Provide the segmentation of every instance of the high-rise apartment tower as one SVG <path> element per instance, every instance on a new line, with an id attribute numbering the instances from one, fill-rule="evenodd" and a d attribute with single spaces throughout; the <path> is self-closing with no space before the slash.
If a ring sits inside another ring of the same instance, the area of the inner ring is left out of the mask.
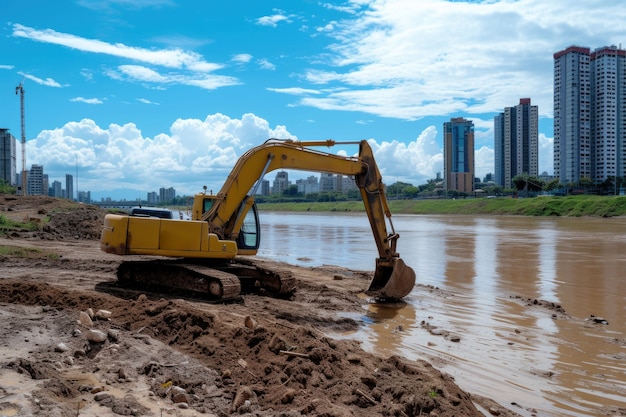
<path id="1" fill-rule="evenodd" d="M 462 118 L 453 118 L 448 122 L 444 122 L 444 179 L 446 186 L 446 190 L 450 190 L 467 193 L 473 192 L 474 176 L 474 127 L 473 122 Z"/>
<path id="2" fill-rule="evenodd" d="M 16 138 L 10 133 L 8 129 L 0 128 L 0 180 L 4 181 L 11 186 L 15 186 L 17 181 L 16 174 Z"/>
<path id="3" fill-rule="evenodd" d="M 564 184 L 579 182 L 584 177 L 598 183 L 615 176 L 624 177 L 624 162 L 626 155 L 626 51 L 614 46 L 598 48 L 592 52 L 588 47 L 571 46 L 554 54 L 554 175 Z"/>
<path id="4" fill-rule="evenodd" d="M 538 176 L 538 107 L 531 104 L 531 98 L 521 98 L 519 105 L 505 108 L 504 112 L 494 117 L 494 139 L 495 183 L 506 188 L 513 188 L 512 179 L 519 175 Z"/>

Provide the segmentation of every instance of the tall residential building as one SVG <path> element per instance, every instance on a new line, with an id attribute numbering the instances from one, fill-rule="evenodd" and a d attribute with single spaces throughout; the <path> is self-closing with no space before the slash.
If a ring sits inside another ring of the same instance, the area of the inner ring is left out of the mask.
<path id="1" fill-rule="evenodd" d="M 16 149 L 17 143 L 15 138 L 9 131 L 9 129 L 0 128 L 0 179 L 12 186 L 17 186 L 16 167 Z"/>
<path id="2" fill-rule="evenodd" d="M 65 197 L 61 182 L 60 182 L 56 180 L 54 181 L 53 181 L 49 189 L 48 194 L 49 196 L 61 198 Z"/>
<path id="3" fill-rule="evenodd" d="M 92 200 L 91 199 L 90 191 L 79 191 L 78 193 L 77 200 L 78 202 L 87 203 L 87 204 L 91 203 Z"/>
<path id="4" fill-rule="evenodd" d="M 283 194 L 283 191 L 288 190 L 290 185 L 288 177 L 288 172 L 282 170 L 277 173 L 272 186 L 272 194 Z"/>
<path id="5" fill-rule="evenodd" d="M 155 192 L 148 192 L 147 195 L 147 203 L 150 204 L 154 205 L 158 203 L 158 194 Z"/>
<path id="6" fill-rule="evenodd" d="M 592 52 L 588 47 L 571 46 L 554 54 L 554 174 L 563 184 L 576 183 L 582 178 L 589 178 L 597 184 L 613 176 L 625 177 L 624 162 L 626 155 L 626 51 L 613 46 L 599 48 Z"/>
<path id="7" fill-rule="evenodd" d="M 167 188 L 167 189 L 163 187 L 159 189 L 159 202 L 162 203 L 170 203 L 175 199 L 176 195 L 175 189 L 172 187 Z"/>
<path id="8" fill-rule="evenodd" d="M 336 182 L 335 179 L 335 175 L 330 173 L 321 173 L 320 176 L 319 192 L 327 192 L 334 191 Z"/>
<path id="9" fill-rule="evenodd" d="M 74 200 L 74 193 L 73 176 L 70 174 L 66 174 L 65 179 L 65 198 L 72 200 Z"/>
<path id="10" fill-rule="evenodd" d="M 319 192 L 319 184 L 318 177 L 314 176 L 310 176 L 305 179 L 300 179 L 296 180 L 296 184 L 298 187 L 298 192 L 303 194 L 307 194 Z"/>
<path id="11" fill-rule="evenodd" d="M 521 98 L 518 106 L 506 107 L 503 112 L 494 118 L 494 139 L 495 183 L 506 188 L 513 188 L 512 178 L 521 175 L 538 176 L 538 107 L 531 105 L 531 98 Z"/>
<path id="12" fill-rule="evenodd" d="M 28 175 L 27 184 L 28 191 L 27 194 L 30 195 L 48 195 L 48 187 L 46 183 L 47 182 L 44 176 L 43 166 L 41 165 L 33 164 Z"/>
<path id="13" fill-rule="evenodd" d="M 592 52 L 590 57 L 591 71 L 591 112 L 592 162 L 592 178 L 597 184 L 611 177 L 624 177 L 624 163 L 626 155 L 626 51 L 613 46 L 599 48 Z"/>
<path id="14" fill-rule="evenodd" d="M 452 118 L 449 122 L 445 122 L 443 127 L 444 135 L 444 178 L 446 190 L 452 190 L 460 192 L 469 193 L 473 192 L 474 178 L 475 174 L 474 155 L 474 127 L 473 122 L 462 118 Z"/>

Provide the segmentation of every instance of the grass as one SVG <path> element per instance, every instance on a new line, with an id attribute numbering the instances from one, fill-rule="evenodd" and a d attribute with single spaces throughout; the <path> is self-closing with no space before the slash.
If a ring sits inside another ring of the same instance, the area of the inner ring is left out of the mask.
<path id="1" fill-rule="evenodd" d="M 389 206 L 392 213 L 442 215 L 509 215 L 532 216 L 560 216 L 581 217 L 586 216 L 607 217 L 626 216 L 626 196 L 605 196 L 579 195 L 581 196 L 521 198 L 474 198 L 453 200 L 449 199 L 417 200 L 395 200 L 389 201 Z M 291 203 L 267 203 L 259 204 L 259 210 L 276 211 L 287 211 L 300 212 L 304 211 L 349 212 L 361 212 L 365 210 L 362 201 L 347 201 L 349 202 Z"/>
<path id="2" fill-rule="evenodd" d="M 6 236 L 9 232 L 14 231 L 34 231 L 38 230 L 42 226 L 38 223 L 34 222 L 21 222 L 12 220 L 0 214 L 0 236 Z"/>
<path id="3" fill-rule="evenodd" d="M 55 260 L 59 259 L 59 255 L 53 252 L 43 251 L 38 249 L 32 248 L 28 248 L 13 246 L 8 246 L 0 245 L 0 256 L 14 257 L 18 258 L 33 259 L 42 259 L 42 258 Z"/>

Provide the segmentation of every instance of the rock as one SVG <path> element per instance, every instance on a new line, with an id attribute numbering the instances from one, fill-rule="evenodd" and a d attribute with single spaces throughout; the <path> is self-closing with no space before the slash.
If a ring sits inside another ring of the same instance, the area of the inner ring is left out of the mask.
<path id="1" fill-rule="evenodd" d="M 188 404 L 189 402 L 189 400 L 186 393 L 178 393 L 172 396 L 172 401 L 176 404 L 184 403 Z"/>
<path id="2" fill-rule="evenodd" d="M 92 319 L 94 318 L 94 314 L 93 309 L 89 308 L 86 311 L 87 315 Z"/>
<path id="3" fill-rule="evenodd" d="M 60 352 L 62 353 L 67 351 L 70 349 L 62 342 L 56 345 L 54 349 L 55 352 Z"/>
<path id="4" fill-rule="evenodd" d="M 107 332 L 107 335 L 109 339 L 113 342 L 118 342 L 119 340 L 119 335 L 120 335 L 119 331 L 113 329 L 109 329 Z"/>
<path id="5" fill-rule="evenodd" d="M 91 327 L 93 326 L 93 322 L 89 315 L 85 312 L 80 311 L 79 316 L 78 322 L 83 325 L 87 327 Z"/>
<path id="6" fill-rule="evenodd" d="M 294 400 L 296 393 L 297 392 L 293 389 L 289 388 L 290 389 L 287 389 L 281 398 L 281 402 L 284 404 L 288 404 L 292 402 Z"/>
<path id="7" fill-rule="evenodd" d="M 253 329 L 257 327 L 257 322 L 252 317 L 248 316 L 246 316 L 244 322 L 245 326 L 248 328 Z"/>
<path id="8" fill-rule="evenodd" d="M 254 396 L 254 393 L 250 387 L 246 386 L 240 386 L 238 389 L 236 394 L 231 405 L 231 412 L 235 412 L 248 400 Z"/>
<path id="9" fill-rule="evenodd" d="M 98 310 L 95 314 L 95 318 L 101 320 L 109 320 L 112 314 L 110 311 L 106 310 Z"/>
<path id="10" fill-rule="evenodd" d="M 501 414 L 501 411 L 496 408 L 492 407 L 488 410 L 491 415 L 498 416 Z"/>
<path id="11" fill-rule="evenodd" d="M 89 342 L 96 343 L 101 343 L 107 340 L 107 335 L 101 331 L 92 329 L 86 333 L 86 337 Z"/>
<path id="12" fill-rule="evenodd" d="M 111 394 L 105 391 L 103 391 L 96 393 L 94 396 L 94 400 L 98 402 L 102 401 L 112 396 L 111 395 Z"/>

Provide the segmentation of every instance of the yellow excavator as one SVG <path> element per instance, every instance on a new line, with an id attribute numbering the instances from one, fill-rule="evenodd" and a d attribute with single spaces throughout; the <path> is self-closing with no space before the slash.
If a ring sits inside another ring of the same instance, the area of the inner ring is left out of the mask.
<path id="1" fill-rule="evenodd" d="M 399 235 L 394 230 L 381 176 L 368 142 L 301 141 L 269 139 L 262 145 L 252 148 L 239 158 L 220 191 L 215 195 L 204 193 L 195 194 L 189 220 L 165 219 L 161 216 L 109 214 L 105 216 L 100 245 L 103 251 L 120 255 L 155 255 L 156 259 L 126 261 L 121 263 L 117 272 L 118 281 L 123 285 L 192 291 L 219 300 L 238 299 L 243 290 L 263 290 L 279 296 L 290 295 L 295 289 L 295 277 L 287 270 L 276 270 L 244 257 L 256 254 L 260 244 L 260 224 L 254 197 L 263 178 L 267 173 L 277 169 L 290 169 L 338 174 L 353 177 L 360 191 L 378 250 L 374 273 L 365 293 L 380 300 L 401 299 L 410 293 L 415 283 L 415 272 L 398 256 L 396 246 Z M 359 155 L 353 157 L 336 155 L 311 148 L 322 146 L 330 147 L 339 144 L 359 144 Z"/>

